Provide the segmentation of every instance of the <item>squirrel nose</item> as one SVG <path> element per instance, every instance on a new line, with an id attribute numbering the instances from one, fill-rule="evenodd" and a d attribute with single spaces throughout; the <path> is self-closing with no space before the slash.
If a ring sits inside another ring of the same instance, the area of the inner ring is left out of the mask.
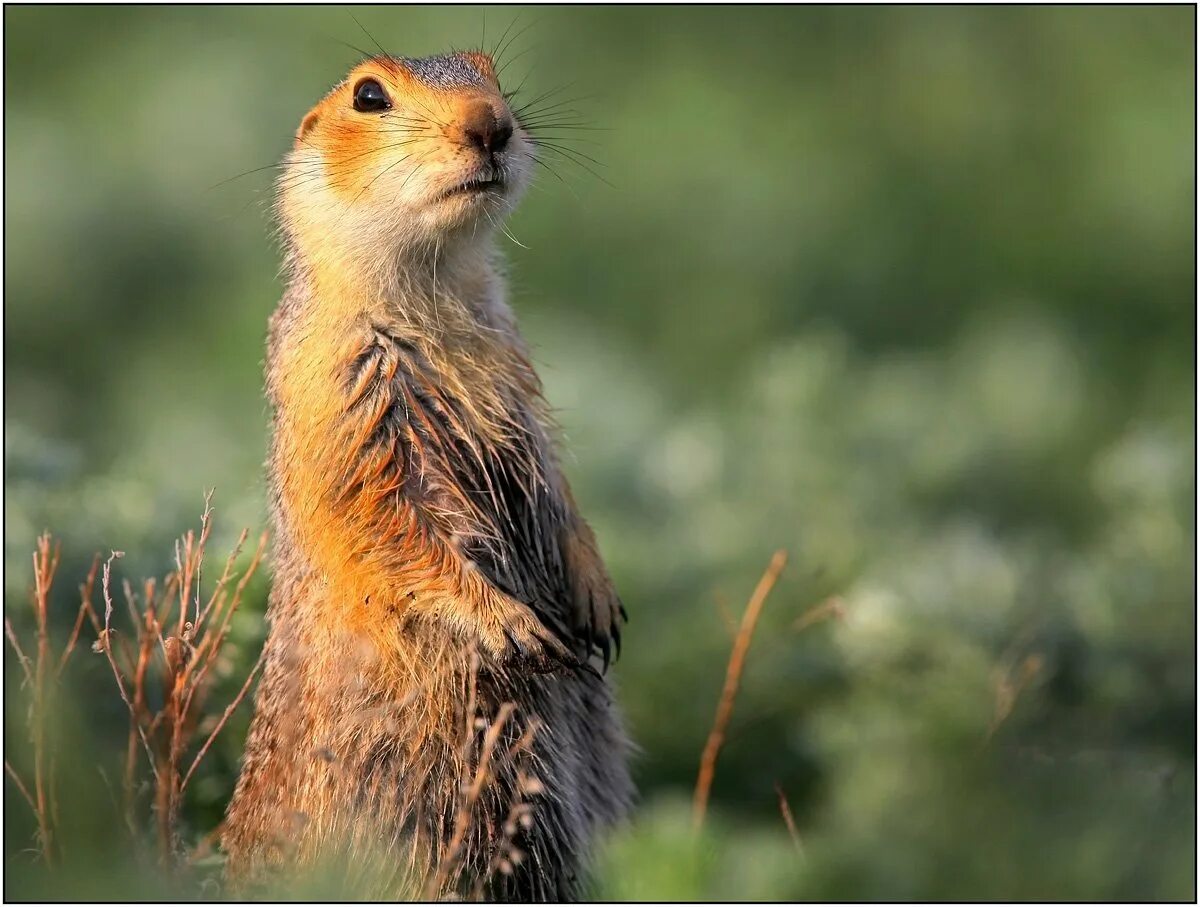
<path id="1" fill-rule="evenodd" d="M 482 100 L 472 104 L 464 113 L 462 124 L 463 143 L 489 154 L 501 151 L 505 148 L 513 133 L 513 127 L 506 117 L 503 123 L 498 121 L 491 104 Z"/>

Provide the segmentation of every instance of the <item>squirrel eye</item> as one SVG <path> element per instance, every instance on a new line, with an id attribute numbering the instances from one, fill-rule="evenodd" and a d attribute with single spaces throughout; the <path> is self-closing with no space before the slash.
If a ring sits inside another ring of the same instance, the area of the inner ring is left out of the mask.
<path id="1" fill-rule="evenodd" d="M 354 109 L 360 112 L 371 112 L 389 109 L 391 104 L 385 92 L 378 82 L 372 79 L 365 79 L 356 86 L 354 97 Z"/>

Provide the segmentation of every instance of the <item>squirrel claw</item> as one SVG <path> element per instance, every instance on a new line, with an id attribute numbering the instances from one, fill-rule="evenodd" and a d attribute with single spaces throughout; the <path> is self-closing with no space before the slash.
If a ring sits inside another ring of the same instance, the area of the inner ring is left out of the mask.
<path id="1" fill-rule="evenodd" d="M 584 655 L 585 659 L 590 655 L 593 648 L 598 646 L 598 636 L 596 631 L 594 603 L 589 592 L 588 622 L 587 620 L 586 634 L 584 638 Z"/>
<path id="2" fill-rule="evenodd" d="M 584 661 L 594 655 L 600 657 L 605 672 L 620 651 L 620 633 L 619 626 L 623 619 L 622 615 L 623 609 L 612 588 L 606 575 L 593 572 L 577 576 L 575 583 L 575 599 L 577 603 L 576 634 Z"/>

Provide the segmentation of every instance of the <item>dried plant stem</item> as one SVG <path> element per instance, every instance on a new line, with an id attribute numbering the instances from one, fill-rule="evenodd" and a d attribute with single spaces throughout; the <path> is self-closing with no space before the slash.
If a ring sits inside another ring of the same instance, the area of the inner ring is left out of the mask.
<path id="1" fill-rule="evenodd" d="M 19 660 L 25 677 L 25 682 L 31 686 L 34 684 L 34 675 L 32 665 L 29 659 L 25 654 L 21 646 L 9 619 L 5 617 L 5 629 L 6 635 Z"/>
<path id="2" fill-rule="evenodd" d="M 110 590 L 111 564 L 114 559 L 122 557 L 124 553 L 113 550 L 104 564 L 102 579 L 102 593 L 105 603 L 105 612 L 103 629 L 98 644 L 100 649 L 105 655 L 113 672 L 119 693 L 130 714 L 131 725 L 137 732 L 150 762 L 150 768 L 158 781 L 158 773 L 152 749 L 140 721 L 138 712 L 126 689 L 120 669 L 113 655 L 111 641 L 113 633 L 110 622 L 113 608 Z"/>
<path id="3" fill-rule="evenodd" d="M 34 578 L 32 601 L 36 632 L 36 646 L 32 660 L 25 652 L 10 620 L 5 617 L 5 634 L 20 663 L 24 677 L 23 688 L 29 689 L 31 699 L 26 721 L 32 750 L 33 772 L 32 792 L 9 762 L 5 760 L 5 770 L 33 812 L 37 823 L 41 857 L 49 867 L 55 864 L 55 840 L 54 831 L 57 806 L 52 778 L 55 761 L 47 739 L 46 718 L 50 711 L 50 682 L 57 677 L 57 671 L 51 672 L 52 655 L 49 637 L 48 613 L 50 592 L 60 558 L 60 547 L 52 544 L 48 532 L 37 538 L 37 546 L 32 559 Z M 64 652 L 63 658 L 74 644 L 70 642 Z"/>
<path id="4" fill-rule="evenodd" d="M 53 841 L 51 817 L 47 799 L 46 707 L 47 689 L 46 678 L 50 653 L 48 631 L 48 605 L 49 591 L 59 562 L 60 550 L 56 544 L 52 555 L 49 534 L 45 533 L 38 538 L 37 550 L 33 557 L 35 583 L 34 602 L 37 630 L 37 645 L 35 662 L 31 727 L 34 762 L 34 794 L 43 854 L 48 866 L 53 864 Z"/>
<path id="5" fill-rule="evenodd" d="M 71 634 L 61 654 L 55 673 L 56 678 L 60 677 L 67 663 L 69 657 L 75 648 L 85 617 L 89 616 L 91 609 L 90 601 L 92 589 L 99 566 L 99 555 L 96 555 L 84 584 L 81 588 L 81 602 Z"/>
<path id="6" fill-rule="evenodd" d="M 187 699 L 184 704 L 184 711 L 190 713 L 197 690 L 201 690 L 207 674 L 227 636 L 233 614 L 237 609 L 246 586 L 260 564 L 268 542 L 268 535 L 264 532 L 260 537 L 257 548 L 235 589 L 231 599 L 225 595 L 223 588 L 227 580 L 224 575 L 219 581 L 209 603 L 201 614 L 199 626 L 205 628 L 202 639 L 195 648 L 189 661 L 189 672 L 193 664 L 200 664 L 198 672 L 190 684 Z M 219 612 L 227 601 L 229 606 L 225 609 L 222 622 L 214 633 L 208 618 L 215 608 Z M 244 531 L 230 557 L 230 562 L 239 554 L 246 535 Z M 230 565 L 227 561 L 226 572 Z"/>
<path id="7" fill-rule="evenodd" d="M 31 749 L 31 778 L 27 782 L 6 759 L 5 770 L 37 820 L 41 854 L 48 865 L 56 864 L 58 800 L 54 774 L 57 763 L 45 719 L 54 712 L 51 697 L 88 620 L 97 635 L 91 649 L 107 659 L 119 695 L 129 715 L 124 770 L 124 819 L 132 838 L 139 838 L 142 753 L 152 779 L 159 858 L 165 869 L 174 870 L 183 865 L 179 821 L 184 790 L 236 708 L 245 699 L 264 662 L 261 654 L 236 695 L 209 729 L 203 709 L 213 685 L 214 666 L 222 655 L 233 615 L 266 547 L 265 533 L 251 561 L 231 590 L 236 563 L 248 534 L 243 530 L 207 602 L 201 600 L 204 558 L 212 527 L 212 492 L 208 492 L 199 532 L 189 531 L 175 543 L 175 570 L 161 583 L 148 578 L 137 592 L 127 579 L 121 583 L 130 623 L 118 634 L 112 590 L 112 564 L 124 554 L 113 550 L 105 561 L 97 555 L 85 580 L 79 587 L 80 603 L 62 651 L 53 654 L 49 632 L 49 596 L 61 552 L 47 533 L 39 537 L 33 558 L 34 586 L 32 598 L 36 632 L 35 647 L 22 642 L 10 620 L 5 619 L 5 633 L 23 672 L 22 689 L 29 692 L 28 726 Z M 92 601 L 98 573 L 105 610 L 102 619 Z M 199 745 L 183 774 L 184 758 L 195 743 Z M 207 729 L 203 741 L 193 738 L 200 727 Z"/>
<path id="8" fill-rule="evenodd" d="M 706 813 L 717 760 L 733 710 L 746 657 L 760 613 L 787 560 L 787 552 L 780 550 L 775 552 L 747 604 L 728 664 L 724 685 L 713 723 L 702 754 L 693 800 L 693 827 L 698 830 L 702 826 Z"/>
<path id="9" fill-rule="evenodd" d="M 993 683 L 995 699 L 994 712 L 986 732 L 985 741 L 989 741 L 1012 712 L 1020 695 L 1036 678 L 1043 668 L 1044 660 L 1038 652 L 1026 655 L 1017 665 L 1012 658 L 993 673 Z"/>
<path id="10" fill-rule="evenodd" d="M 815 624 L 832 617 L 841 620 L 845 615 L 844 605 L 840 596 L 831 596 L 831 597 L 807 610 L 793 622 L 792 627 L 794 631 L 799 632 Z"/>
<path id="11" fill-rule="evenodd" d="M 19 776 L 7 760 L 4 760 L 4 766 L 5 770 L 34 813 L 36 814 L 37 810 L 36 804 L 32 796 Z"/>
<path id="12" fill-rule="evenodd" d="M 423 895 L 424 900 L 435 899 L 449 879 L 451 874 L 457 867 L 471 822 L 471 815 L 487 782 L 491 769 L 491 757 L 501 733 L 515 709 L 515 704 L 506 701 L 500 706 L 495 717 L 491 722 L 484 737 L 473 778 L 463 793 L 463 797 L 456 815 L 451 839 L 435 873 L 431 875 Z M 473 735 L 473 713 L 468 717 L 469 733 Z"/>
<path id="13" fill-rule="evenodd" d="M 53 656 L 49 633 L 49 600 L 62 549 L 44 532 L 38 539 L 33 558 L 34 586 L 32 596 L 36 641 L 33 660 L 27 655 L 10 620 L 5 618 L 5 634 L 18 659 L 24 676 L 22 688 L 29 691 L 30 701 L 27 717 L 27 725 L 32 752 L 33 776 L 32 791 L 9 762 L 5 760 L 5 771 L 31 809 L 37 822 L 41 856 L 48 865 L 55 865 L 57 844 L 53 830 L 58 826 L 58 805 L 55 773 L 57 759 L 47 735 L 46 717 L 54 711 L 50 698 L 71 654 L 75 648 L 85 615 L 90 615 L 94 625 L 98 626 L 88 600 L 98 564 L 97 558 L 82 590 L 86 590 L 71 633 L 57 658 Z"/>
<path id="14" fill-rule="evenodd" d="M 180 792 L 185 791 L 189 781 L 213 742 L 225 725 L 229 718 L 246 696 L 253 681 L 260 671 L 265 659 L 266 647 L 264 646 L 259 656 L 239 691 L 226 708 L 218 722 L 204 742 L 190 766 L 180 785 Z"/>
<path id="15" fill-rule="evenodd" d="M 198 614 L 195 622 L 197 626 L 202 626 L 211 610 L 216 603 L 231 577 L 233 567 L 243 548 L 248 535 L 248 530 L 243 528 L 233 549 L 227 559 L 221 576 L 214 587 L 213 592 L 203 611 Z M 252 567 L 247 569 L 239 586 L 239 590 L 253 573 L 265 547 L 266 537 L 265 532 L 260 538 L 259 548 L 254 557 Z"/>
<path id="16" fill-rule="evenodd" d="M 781 784 L 776 781 L 775 788 L 778 799 L 780 811 L 794 846 L 798 854 L 802 857 L 804 852 L 800 836 L 789 804 Z"/>

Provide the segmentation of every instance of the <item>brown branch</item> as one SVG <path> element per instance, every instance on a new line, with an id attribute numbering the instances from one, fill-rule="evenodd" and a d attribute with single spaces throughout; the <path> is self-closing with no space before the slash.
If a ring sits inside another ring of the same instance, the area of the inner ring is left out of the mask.
<path id="1" fill-rule="evenodd" d="M 204 553 L 211 530 L 211 518 L 212 512 L 211 499 L 215 489 L 205 493 L 205 507 L 201 517 L 201 528 L 198 540 L 193 530 L 188 530 L 181 540 L 177 541 L 175 548 L 177 569 L 180 575 L 179 594 L 180 610 L 176 635 L 182 636 L 188 615 L 188 600 L 194 576 L 196 582 L 195 607 L 197 622 L 200 614 L 199 593 Z M 169 614 L 164 612 L 163 619 L 164 625 L 169 623 Z M 183 542 L 183 554 L 181 558 L 179 541 Z"/>
<path id="2" fill-rule="evenodd" d="M 87 610 L 86 604 L 81 604 L 71 633 L 61 653 L 55 672 L 55 679 L 59 678 L 64 670 L 69 657 L 75 648 Z"/>
<path id="3" fill-rule="evenodd" d="M 5 769 L 37 820 L 42 856 L 49 865 L 58 862 L 56 757 L 44 718 L 54 713 L 53 697 L 87 619 L 97 635 L 92 650 L 105 656 L 130 721 L 125 764 L 126 798 L 125 821 L 132 835 L 139 835 L 137 819 L 140 748 L 148 760 L 163 865 L 173 871 L 181 854 L 177 827 L 184 789 L 237 708 L 245 700 L 265 661 L 262 652 L 222 715 L 206 715 L 214 670 L 232 628 L 232 618 L 267 545 L 265 532 L 248 567 L 239 578 L 235 567 L 248 533 L 243 530 L 210 594 L 202 600 L 205 552 L 212 530 L 211 492 L 207 494 L 200 528 L 175 541 L 176 570 L 160 584 L 149 578 L 136 592 L 128 581 L 120 581 L 133 632 L 116 627 L 125 620 L 114 613 L 112 562 L 124 554 L 113 550 L 105 561 L 97 554 L 79 591 L 78 607 L 62 650 L 52 651 L 48 613 L 50 592 L 61 553 L 48 532 L 39 537 L 33 557 L 34 579 L 31 597 L 36 625 L 36 651 L 30 648 L 34 640 L 20 640 L 11 620 L 5 619 L 5 633 L 21 667 L 30 698 L 27 723 L 33 750 L 29 786 L 7 761 Z M 156 709 L 153 686 L 160 676 L 164 686 L 162 706 Z M 200 744 L 184 775 L 182 762 L 194 742 Z M 96 585 L 101 585 L 104 609 L 102 617 L 94 598 Z M 162 652 L 161 672 L 155 649 Z"/>
<path id="4" fill-rule="evenodd" d="M 213 488 L 204 493 L 205 507 L 201 519 L 201 534 L 196 559 L 196 578 L 194 604 L 195 608 L 194 621 L 198 627 L 201 613 L 200 596 L 204 553 L 211 530 L 211 520 L 213 509 L 210 502 L 217 489 Z"/>
<path id="5" fill-rule="evenodd" d="M 774 553 L 768 566 L 759 581 L 744 612 L 740 628 L 734 643 L 727 669 L 724 685 L 715 716 L 701 759 L 693 800 L 693 827 L 698 830 L 702 825 L 706 812 L 717 760 L 732 713 L 746 657 L 758 618 L 765 602 L 787 561 L 787 554 L 783 549 Z"/>
<path id="6" fill-rule="evenodd" d="M 10 643 L 17 655 L 25 676 L 26 682 L 32 685 L 34 681 L 32 664 L 23 651 L 20 645 L 14 629 L 9 619 L 6 617 L 4 622 L 6 635 Z"/>
<path id="7" fill-rule="evenodd" d="M 843 620 L 845 612 L 842 599 L 835 595 L 809 609 L 795 620 L 792 625 L 793 631 L 799 632 L 813 625 L 831 617 Z"/>
<path id="8" fill-rule="evenodd" d="M 993 714 L 986 733 L 985 742 L 993 737 L 1000 726 L 1011 714 L 1021 693 L 1032 683 L 1043 667 L 1043 657 L 1036 652 L 1026 656 L 1018 666 L 1011 664 L 1002 667 L 995 673 L 993 681 L 995 701 Z"/>
<path id="9" fill-rule="evenodd" d="M 100 555 L 98 551 L 94 556 L 93 562 L 86 579 L 79 587 L 81 602 L 86 609 L 90 621 L 98 637 L 102 630 L 102 624 L 92 604 L 96 574 L 100 564 Z"/>
<path id="10" fill-rule="evenodd" d="M 47 672 L 50 653 L 48 622 L 48 605 L 50 591 L 60 558 L 61 546 L 56 544 L 51 554 L 51 538 L 47 531 L 38 538 L 33 560 L 35 585 L 33 602 L 37 627 L 37 651 L 34 667 L 33 703 L 30 718 L 30 727 L 34 764 L 34 788 L 43 857 L 48 866 L 53 865 L 53 837 L 50 813 L 47 800 L 47 752 L 45 718 L 47 707 Z"/>
<path id="11" fill-rule="evenodd" d="M 776 781 L 775 786 L 781 814 L 797 853 L 802 856 L 804 855 L 801 839 L 789 804 L 781 784 Z"/>
<path id="12" fill-rule="evenodd" d="M 136 789 L 137 735 L 144 728 L 148 728 L 147 739 L 154 736 L 154 727 L 146 697 L 146 678 L 150 663 L 154 640 L 160 637 L 154 617 L 153 580 L 145 583 L 146 593 L 146 611 L 144 616 L 136 616 L 134 626 L 139 628 L 137 651 L 138 656 L 132 670 L 132 685 L 133 719 L 131 720 L 126 749 L 126 764 L 123 789 L 128 825 L 133 823 L 135 793 Z"/>
<path id="13" fill-rule="evenodd" d="M 206 622 L 203 636 L 194 651 L 185 673 L 188 692 L 184 705 L 184 712 L 190 712 L 194 695 L 210 669 L 228 634 L 233 615 L 242 601 L 242 596 L 247 585 L 260 564 L 268 541 L 268 535 L 265 531 L 260 537 L 258 545 L 253 556 L 222 613 L 220 606 L 213 615 L 213 621 Z M 214 631 L 208 625 L 220 618 L 220 623 Z M 192 673 L 198 663 L 199 668 L 193 681 Z M 194 631 L 199 632 L 200 627 L 196 626 Z"/>
<path id="14" fill-rule="evenodd" d="M 56 679 L 61 676 L 70 655 L 76 646 L 85 616 L 90 616 L 95 626 L 96 618 L 91 606 L 92 591 L 100 562 L 99 554 L 95 554 L 84 584 L 80 585 L 81 603 L 72 632 L 61 654 L 55 674 Z"/>
<path id="15" fill-rule="evenodd" d="M 203 611 L 199 613 L 195 621 L 196 628 L 205 624 L 208 613 L 212 610 L 225 586 L 231 577 L 233 565 L 241 553 L 248 535 L 248 529 L 243 529 L 231 553 L 227 559 L 221 576 L 215 586 Z M 265 533 L 261 539 L 265 542 Z"/>
<path id="16" fill-rule="evenodd" d="M 506 702 L 501 705 L 484 738 L 475 772 L 470 786 L 465 790 L 463 799 L 455 817 L 454 830 L 443 860 L 439 862 L 437 870 L 430 878 L 423 896 L 423 900 L 434 900 L 457 864 L 470 824 L 471 813 L 481 794 L 489 776 L 491 756 L 505 725 L 515 709 L 514 703 Z"/>
<path id="17" fill-rule="evenodd" d="M 240 704 L 246 695 L 255 677 L 263 664 L 266 653 L 266 646 L 264 645 L 255 663 L 238 693 L 226 708 L 217 724 L 203 744 L 193 761 L 180 786 L 180 795 L 185 791 L 191 777 L 214 740 L 226 723 L 228 719 Z"/>
<path id="18" fill-rule="evenodd" d="M 37 806 L 33 798 L 25 785 L 17 774 L 15 770 L 7 760 L 4 760 L 4 768 L 28 804 L 36 817 L 37 813 Z"/>
<path id="19" fill-rule="evenodd" d="M 99 651 L 104 653 L 112 669 L 119 693 L 129 712 L 131 721 L 136 727 L 147 756 L 151 770 L 157 782 L 160 780 L 152 749 L 138 718 L 138 714 L 126 690 L 120 670 L 112 653 L 111 639 L 112 633 L 110 622 L 113 608 L 110 590 L 110 572 L 111 562 L 116 558 L 122 557 L 124 553 L 113 550 L 104 564 L 102 579 L 102 593 L 105 603 L 105 616 L 102 636 L 97 640 Z"/>

